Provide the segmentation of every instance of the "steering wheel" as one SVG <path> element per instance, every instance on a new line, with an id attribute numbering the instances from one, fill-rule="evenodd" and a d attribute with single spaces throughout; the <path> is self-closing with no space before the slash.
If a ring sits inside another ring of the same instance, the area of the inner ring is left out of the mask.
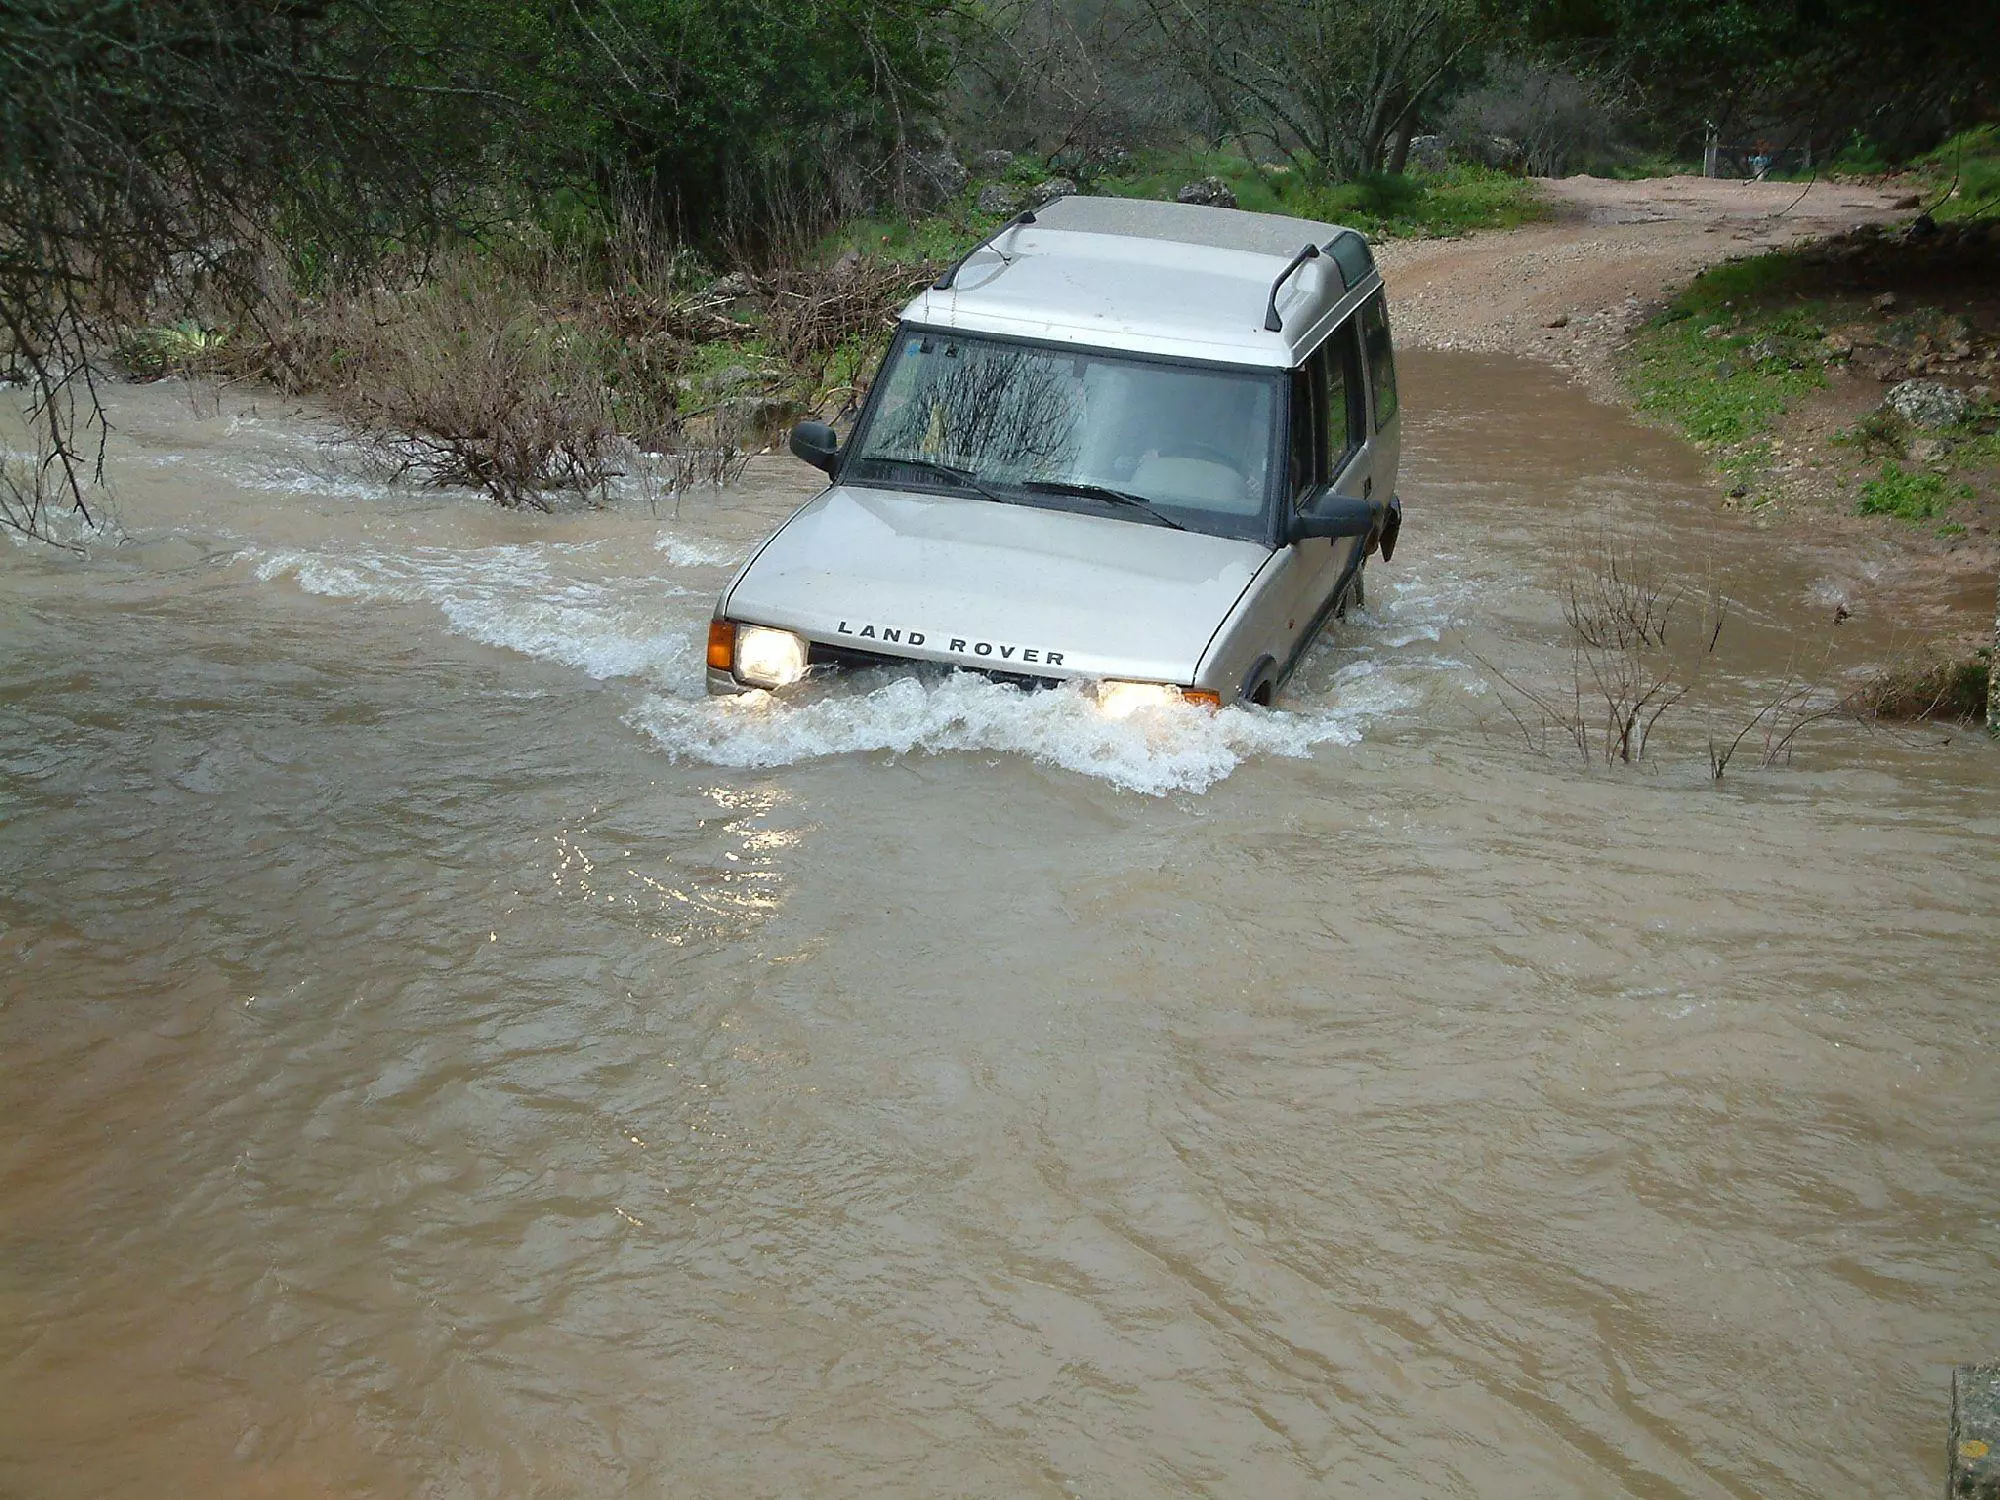
<path id="1" fill-rule="evenodd" d="M 1241 473 L 1241 465 L 1239 457 L 1215 445 L 1193 441 L 1178 441 L 1170 447 L 1160 450 L 1160 458 L 1190 458 L 1214 464 Z"/>

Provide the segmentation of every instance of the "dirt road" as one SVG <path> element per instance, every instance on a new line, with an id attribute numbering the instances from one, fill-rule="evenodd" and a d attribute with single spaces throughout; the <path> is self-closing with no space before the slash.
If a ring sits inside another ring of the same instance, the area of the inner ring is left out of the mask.
<path id="1" fill-rule="evenodd" d="M 1387 243 L 1377 253 L 1393 295 L 1399 342 L 1416 347 L 1507 352 L 1545 360 L 1563 369 L 1598 400 L 1622 401 L 1615 356 L 1628 333 L 1678 287 L 1711 264 L 1911 213 L 1914 205 L 1904 191 L 1852 184 L 1751 183 L 1682 177 L 1629 181 L 1577 177 L 1539 182 L 1558 214 L 1551 222 L 1465 238 Z M 1986 497 L 1962 504 L 1944 530 L 1855 514 L 1853 489 L 1859 469 L 1880 460 L 1835 446 L 1834 435 L 1882 400 L 1880 384 L 1842 372 L 1830 387 L 1788 414 L 1776 435 L 1786 460 L 1765 477 L 1774 492 L 1746 525 L 1782 528 L 1823 573 L 1821 590 L 1842 612 L 1877 614 L 1906 630 L 1912 642 L 1941 641 L 1962 648 L 1993 640 L 1993 581 L 2000 540 Z M 1718 485 L 1719 510 L 1735 506 Z"/>
<path id="2" fill-rule="evenodd" d="M 1615 396 L 1610 357 L 1623 333 L 1664 293 L 1714 262 L 1891 217 L 1900 194 L 1864 185 L 1756 183 L 1683 177 L 1626 181 L 1579 177 L 1539 180 L 1541 189 L 1559 212 L 1552 222 L 1467 238 L 1393 242 L 1380 247 L 1379 259 L 1394 296 L 1399 341 L 1424 347 L 1515 352 L 1564 365 L 1598 396 Z"/>

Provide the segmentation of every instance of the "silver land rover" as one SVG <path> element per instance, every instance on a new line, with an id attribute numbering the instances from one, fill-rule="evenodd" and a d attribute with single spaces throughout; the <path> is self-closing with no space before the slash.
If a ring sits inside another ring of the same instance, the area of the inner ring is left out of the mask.
<path id="1" fill-rule="evenodd" d="M 1027 682 L 1083 681 L 1111 714 L 1176 702 L 1270 704 L 1325 621 L 1360 599 L 1365 560 L 1392 555 L 1402 515 L 1396 491 L 1400 423 L 1383 286 L 1364 238 L 1353 230 L 1306 220 L 1171 203 L 1070 196 L 1019 216 L 948 269 L 904 310 L 893 345 L 845 446 L 824 423 L 801 423 L 790 448 L 833 480 L 756 551 L 721 595 L 710 627 L 707 683 L 714 693 L 783 689 L 818 670 L 889 662 L 941 664 Z"/>

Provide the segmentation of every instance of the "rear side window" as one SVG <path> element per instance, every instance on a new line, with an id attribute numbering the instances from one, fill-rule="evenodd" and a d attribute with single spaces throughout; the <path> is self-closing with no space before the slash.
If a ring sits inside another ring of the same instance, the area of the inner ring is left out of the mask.
<path id="1" fill-rule="evenodd" d="M 1370 380 L 1375 399 L 1375 425 L 1379 429 L 1395 416 L 1398 403 L 1392 346 L 1384 296 L 1378 291 L 1364 307 L 1361 316 L 1363 337 Z"/>
<path id="2" fill-rule="evenodd" d="M 1365 442 L 1365 409 L 1355 328 L 1351 322 L 1335 331 L 1313 358 L 1323 371 L 1322 405 L 1328 452 L 1327 479 L 1337 478 L 1349 456 Z"/>

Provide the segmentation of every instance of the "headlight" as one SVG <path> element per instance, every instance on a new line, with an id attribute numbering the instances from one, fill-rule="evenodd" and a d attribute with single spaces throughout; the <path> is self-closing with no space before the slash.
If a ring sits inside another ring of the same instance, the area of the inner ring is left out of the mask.
<path id="1" fill-rule="evenodd" d="M 807 641 L 791 631 L 758 626 L 741 625 L 736 628 L 733 671 L 743 681 L 765 688 L 780 688 L 796 682 L 804 676 L 807 664 Z"/>
<path id="2" fill-rule="evenodd" d="M 1111 718 L 1123 719 L 1137 712 L 1186 702 L 1213 709 L 1220 706 L 1219 695 L 1211 691 L 1180 687 L 1168 684 L 1105 680 L 1098 684 L 1097 700 L 1100 710 Z"/>

